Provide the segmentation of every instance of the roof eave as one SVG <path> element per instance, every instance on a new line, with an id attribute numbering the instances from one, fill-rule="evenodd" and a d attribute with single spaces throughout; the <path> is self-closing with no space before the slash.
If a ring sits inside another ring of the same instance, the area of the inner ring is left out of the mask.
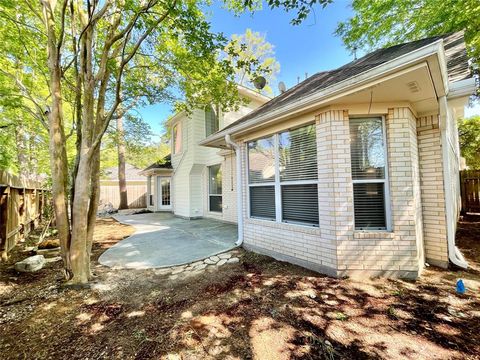
<path id="1" fill-rule="evenodd" d="M 266 114 L 256 117 L 225 130 L 222 130 L 201 141 L 199 145 L 208 146 L 212 146 L 211 144 L 224 138 L 226 134 L 234 135 L 246 129 L 254 127 L 259 124 L 263 124 L 272 119 L 277 119 L 312 104 L 317 104 L 324 101 L 338 93 L 346 90 L 359 87 L 369 80 L 376 78 L 380 78 L 398 69 L 406 67 L 422 60 L 436 54 L 440 54 L 443 49 L 443 39 L 439 39 L 432 43 L 380 65 L 372 69 L 342 81 L 313 94 L 300 99 L 293 104 L 288 105 L 281 107 Z M 446 81 L 443 86 L 448 86 Z M 445 69 L 441 64 L 442 70 Z M 445 62 L 439 59 L 441 63 Z"/>

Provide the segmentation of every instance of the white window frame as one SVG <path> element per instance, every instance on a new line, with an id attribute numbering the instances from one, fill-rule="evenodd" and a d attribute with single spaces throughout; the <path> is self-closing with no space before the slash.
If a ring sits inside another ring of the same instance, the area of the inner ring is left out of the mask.
<path id="1" fill-rule="evenodd" d="M 207 198 L 208 204 L 208 211 L 214 213 L 220 214 L 223 213 L 223 171 L 222 174 L 222 187 L 221 189 L 222 193 L 220 194 L 213 194 L 211 193 L 210 180 L 210 169 L 215 166 L 219 166 L 220 172 L 222 169 L 222 165 L 223 164 L 219 163 L 218 164 L 214 164 L 207 166 L 208 189 L 208 200 Z M 220 211 L 212 210 L 210 208 L 210 196 L 218 196 L 222 198 L 222 207 Z"/>
<path id="2" fill-rule="evenodd" d="M 359 232 L 392 232 L 392 222 L 390 196 L 389 169 L 389 163 L 388 158 L 386 124 L 386 120 L 384 115 L 367 115 L 363 116 L 352 116 L 348 119 L 358 119 L 381 118 L 382 122 L 382 130 L 384 153 L 384 179 L 353 179 L 353 173 L 351 173 L 352 184 L 371 183 L 384 183 L 384 196 L 385 218 L 386 229 L 357 229 L 355 226 L 355 216 L 353 213 L 354 219 L 354 231 Z M 353 207 L 355 205 L 353 199 Z M 353 185 L 352 190 L 353 192 Z"/>
<path id="3" fill-rule="evenodd" d="M 319 228 L 320 218 L 320 214 L 318 214 L 318 224 L 313 224 L 284 220 L 282 218 L 282 202 L 281 189 L 282 185 L 311 185 L 313 184 L 317 186 L 317 202 L 318 200 L 318 189 L 319 183 L 317 167 L 317 179 L 309 180 L 302 180 L 280 181 L 280 165 L 279 142 L 279 135 L 284 132 L 296 130 L 295 129 L 312 125 L 316 131 L 316 123 L 306 123 L 292 129 L 285 129 L 273 134 L 263 136 L 259 138 L 248 140 L 246 143 L 246 162 L 247 192 L 247 212 L 248 218 L 285 224 L 308 227 L 309 228 Z M 250 183 L 250 175 L 249 171 L 250 167 L 249 160 L 249 152 L 248 143 L 258 140 L 264 139 L 269 137 L 273 137 L 274 145 L 274 157 L 275 177 L 275 181 L 271 182 L 254 183 Z M 250 191 L 250 187 L 260 187 L 262 186 L 270 186 L 274 187 L 275 197 L 275 219 L 264 218 L 256 216 L 252 216 L 251 212 Z"/>

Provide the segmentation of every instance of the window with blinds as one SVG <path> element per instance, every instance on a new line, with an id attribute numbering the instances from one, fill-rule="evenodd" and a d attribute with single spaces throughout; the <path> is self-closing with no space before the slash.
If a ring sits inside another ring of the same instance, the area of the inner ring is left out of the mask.
<path id="1" fill-rule="evenodd" d="M 219 129 L 219 118 L 217 112 L 211 105 L 207 105 L 209 106 L 206 106 L 204 111 L 205 115 L 205 122 L 206 136 L 208 136 L 218 131 Z"/>
<path id="2" fill-rule="evenodd" d="M 386 230 L 388 227 L 387 210 L 387 199 L 388 185 L 387 178 L 384 123 L 382 118 L 372 117 L 374 118 L 354 118 L 350 119 L 350 132 L 351 164 L 354 198 L 354 206 L 355 228 L 359 230 Z"/>
<path id="3" fill-rule="evenodd" d="M 209 211 L 216 212 L 222 212 L 222 180 L 221 165 L 219 164 L 208 167 L 209 177 Z"/>
<path id="4" fill-rule="evenodd" d="M 249 165 L 248 169 L 250 201 L 250 216 L 282 222 L 294 223 L 312 226 L 318 226 L 319 222 L 318 207 L 318 180 L 316 142 L 315 125 L 309 125 L 296 129 L 287 131 L 265 138 L 254 141 L 248 143 L 248 157 Z"/>

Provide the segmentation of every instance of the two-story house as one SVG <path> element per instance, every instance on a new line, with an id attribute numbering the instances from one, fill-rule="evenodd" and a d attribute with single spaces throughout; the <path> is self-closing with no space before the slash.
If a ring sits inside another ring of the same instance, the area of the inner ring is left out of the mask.
<path id="1" fill-rule="evenodd" d="M 147 209 L 154 211 L 171 211 L 177 216 L 188 219 L 208 217 L 230 222 L 237 222 L 236 205 L 235 165 L 234 152 L 230 150 L 221 150 L 202 146 L 198 143 L 214 133 L 221 130 L 269 101 L 269 98 L 255 91 L 242 86 L 238 86 L 239 95 L 248 101 L 246 105 L 241 105 L 238 110 L 224 113 L 218 110 L 215 105 L 208 106 L 204 109 L 196 109 L 189 114 L 180 111 L 169 119 L 169 126 L 172 130 L 171 139 L 171 155 L 167 160 L 152 164 L 141 173 L 147 177 Z"/>
<path id="2" fill-rule="evenodd" d="M 252 101 L 237 113 L 219 114 L 209 107 L 204 111 L 195 110 L 192 115 L 178 114 L 172 118 L 172 167 L 168 169 L 152 168 L 148 174 L 155 177 L 156 196 L 151 197 L 151 209 L 164 210 L 163 203 L 173 204 L 173 213 L 184 218 L 210 217 L 238 223 L 237 245 L 332 276 L 388 276 L 417 278 L 427 263 L 445 268 L 451 263 L 464 268 L 468 265 L 454 242 L 460 202 L 459 179 L 460 154 L 457 124 L 470 95 L 476 91 L 476 83 L 469 66 L 462 32 L 423 39 L 377 50 L 336 69 L 317 73 L 269 101 L 251 90 L 241 89 L 241 94 Z M 163 196 L 164 192 L 172 192 L 172 198 Z"/>

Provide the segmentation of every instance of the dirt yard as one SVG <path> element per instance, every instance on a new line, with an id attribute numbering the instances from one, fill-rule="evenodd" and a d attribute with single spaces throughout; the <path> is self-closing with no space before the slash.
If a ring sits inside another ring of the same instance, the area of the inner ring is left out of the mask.
<path id="1" fill-rule="evenodd" d="M 52 263 L 35 274 L 18 274 L 12 267 L 13 263 L 26 256 L 20 246 L 7 263 L 0 263 L 0 359 L 279 359 L 480 359 L 480 218 L 469 218 L 459 224 L 458 242 L 473 267 L 467 271 L 446 271 L 429 267 L 418 282 L 382 279 L 359 281 L 334 279 L 265 257 L 239 251 L 240 262 L 196 275 L 173 275 L 169 272 L 158 270 L 128 271 L 112 271 L 97 264 L 96 259 L 107 248 L 131 233 L 131 228 L 108 219 L 98 220 L 93 260 L 97 277 L 89 290 L 73 290 L 61 288 L 60 263 Z M 455 294 L 455 283 L 458 278 L 464 279 L 468 290 L 464 296 Z"/>

